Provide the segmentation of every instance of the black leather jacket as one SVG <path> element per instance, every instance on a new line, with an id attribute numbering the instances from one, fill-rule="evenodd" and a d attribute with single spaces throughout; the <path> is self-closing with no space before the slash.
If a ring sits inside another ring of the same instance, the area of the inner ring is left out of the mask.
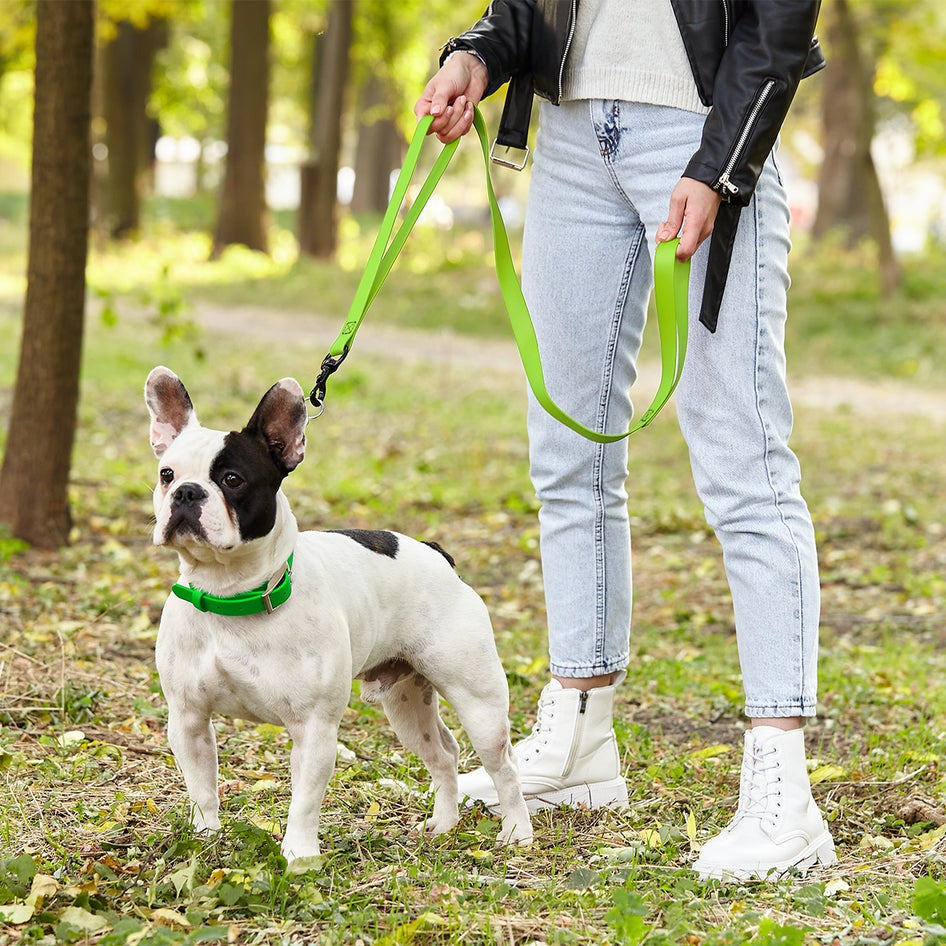
<path id="1" fill-rule="evenodd" d="M 749 204 L 765 160 L 773 147 L 800 80 L 824 67 L 825 61 L 814 30 L 821 0 L 671 0 L 700 99 L 712 108 L 705 121 L 701 143 L 681 175 L 699 180 L 718 191 L 723 198 L 711 242 L 709 263 L 700 320 L 714 332 L 741 207 Z M 494 0 L 482 18 L 472 28 L 445 44 L 444 57 L 456 49 L 471 49 L 485 62 L 489 76 L 486 96 L 511 79 L 497 141 L 502 145 L 525 148 L 533 91 L 556 105 L 561 101 L 563 77 L 574 28 L 579 0 Z"/>

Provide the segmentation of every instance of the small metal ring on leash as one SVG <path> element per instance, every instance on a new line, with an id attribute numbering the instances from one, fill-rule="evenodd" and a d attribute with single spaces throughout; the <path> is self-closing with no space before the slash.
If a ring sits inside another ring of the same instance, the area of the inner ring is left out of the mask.
<path id="1" fill-rule="evenodd" d="M 327 354 L 322 362 L 320 373 L 313 388 L 310 393 L 308 399 L 317 412 L 313 415 L 306 415 L 309 421 L 319 418 L 325 410 L 324 403 L 328 378 L 335 372 L 347 356 L 349 349 L 345 348 L 339 355 Z"/>

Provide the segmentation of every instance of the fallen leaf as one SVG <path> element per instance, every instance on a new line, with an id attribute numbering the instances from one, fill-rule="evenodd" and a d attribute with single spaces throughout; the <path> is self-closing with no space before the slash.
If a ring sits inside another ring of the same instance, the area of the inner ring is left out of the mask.
<path id="1" fill-rule="evenodd" d="M 21 903 L 14 903 L 0 905 L 0 918 L 12 924 L 23 924 L 28 922 L 32 918 L 34 910 L 33 904 Z"/>
<path id="2" fill-rule="evenodd" d="M 184 915 L 170 908 L 159 908 L 153 910 L 151 914 L 151 919 L 160 925 L 172 928 L 177 927 L 184 929 L 190 928 L 191 924 Z"/>
<path id="3" fill-rule="evenodd" d="M 52 896 L 58 891 L 60 886 L 58 882 L 51 876 L 43 874 L 36 874 L 33 879 L 30 894 L 30 898 L 34 903 L 38 900 L 47 899 Z"/>
<path id="4" fill-rule="evenodd" d="M 105 931 L 110 925 L 107 920 L 83 908 L 75 906 L 71 906 L 64 909 L 60 914 L 60 920 L 89 934 Z"/>
<path id="5" fill-rule="evenodd" d="M 841 778 L 847 775 L 847 770 L 840 766 L 832 764 L 827 764 L 818 767 L 811 772 L 809 776 L 809 780 L 811 784 L 816 784 L 820 782 L 834 780 Z"/>
<path id="6" fill-rule="evenodd" d="M 707 746 L 689 753 L 689 757 L 694 759 L 707 758 L 712 758 L 732 751 L 732 747 L 727 745 L 719 744 Z"/>
<path id="7" fill-rule="evenodd" d="M 850 885 L 840 878 L 833 878 L 826 883 L 824 892 L 826 896 L 832 896 L 836 893 L 850 891 Z"/>

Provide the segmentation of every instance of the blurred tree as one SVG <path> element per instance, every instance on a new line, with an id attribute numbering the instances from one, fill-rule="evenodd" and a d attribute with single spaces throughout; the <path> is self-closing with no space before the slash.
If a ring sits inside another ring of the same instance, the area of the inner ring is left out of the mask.
<path id="1" fill-rule="evenodd" d="M 107 147 L 107 170 L 103 189 L 104 207 L 99 208 L 98 218 L 106 221 L 110 237 L 121 239 L 136 236 L 140 228 L 142 199 L 146 190 L 146 181 L 154 162 L 154 146 L 157 139 L 156 122 L 148 114 L 152 69 L 156 52 L 167 44 L 168 21 L 150 16 L 145 8 L 143 25 L 124 18 L 111 26 L 110 37 L 101 50 L 101 104 L 105 127 L 105 143 Z"/>
<path id="2" fill-rule="evenodd" d="M 93 0 L 38 0 L 36 7 L 36 63 L 28 279 L 21 350 L 3 466 L 0 472 L 0 520 L 9 524 L 14 535 L 46 550 L 67 543 L 72 523 L 67 488 L 76 425 L 83 326 L 88 228 L 90 94 L 93 62 L 94 22 Z"/>
<path id="3" fill-rule="evenodd" d="M 333 255 L 337 244 L 337 183 L 342 131 L 342 119 L 353 28 L 354 0 L 332 0 L 329 7 L 328 22 L 324 35 L 314 37 L 312 118 L 311 125 L 311 158 L 301 168 L 301 198 L 299 212 L 299 247 L 301 253 L 319 258 L 328 258 Z"/>
<path id="4" fill-rule="evenodd" d="M 898 0 L 826 0 L 822 14 L 828 61 L 822 99 L 822 131 L 825 156 L 819 180 L 820 203 L 814 231 L 819 235 L 836 228 L 844 231 L 851 242 L 866 236 L 878 244 L 882 288 L 889 293 L 899 282 L 899 273 L 890 237 L 887 213 L 870 150 L 878 127 L 893 132 L 903 144 L 912 143 L 916 157 L 942 157 L 946 151 L 946 6 L 939 0 L 915 0 L 907 5 Z"/>
<path id="5" fill-rule="evenodd" d="M 357 129 L 357 146 L 354 163 L 355 181 L 350 208 L 353 213 L 384 213 L 388 204 L 391 172 L 400 167 L 406 145 L 395 120 L 399 103 L 395 100 L 391 86 L 380 76 L 372 73 L 363 83 L 360 92 Z"/>
<path id="6" fill-rule="evenodd" d="M 265 193 L 265 155 L 269 81 L 270 0 L 231 0 L 230 83 L 227 114 L 227 155 L 217 223 L 213 238 L 212 258 L 218 257 L 229 244 L 243 244 L 251 249 L 268 252 L 266 225 L 267 211 Z"/>
<path id="7" fill-rule="evenodd" d="M 387 207 L 391 172 L 400 166 L 405 147 L 404 137 L 398 124 L 404 100 L 411 95 L 411 74 L 405 61 L 416 48 L 420 61 L 427 60 L 434 50 L 435 44 L 428 46 L 426 33 L 418 19 L 419 7 L 414 1 L 401 4 L 366 4 L 361 7 L 356 22 L 354 61 L 355 80 L 359 87 L 356 115 L 356 148 L 354 160 L 355 181 L 350 210 L 356 213 L 373 212 L 382 214 Z"/>
<path id="8" fill-rule="evenodd" d="M 842 230 L 851 245 L 866 237 L 874 241 L 878 248 L 882 292 L 890 294 L 900 283 L 900 274 L 892 243 L 889 218 L 871 150 L 876 128 L 876 115 L 873 85 L 876 68 L 876 54 L 862 38 L 863 32 L 857 14 L 846 0 L 831 0 L 823 6 L 822 20 L 830 49 L 821 98 L 824 157 L 818 179 L 818 207 L 812 233 L 817 239 L 834 230 Z"/>

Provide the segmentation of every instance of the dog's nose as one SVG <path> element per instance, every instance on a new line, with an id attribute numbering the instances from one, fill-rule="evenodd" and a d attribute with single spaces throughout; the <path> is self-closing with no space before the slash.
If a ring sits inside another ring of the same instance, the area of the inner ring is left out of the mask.
<path id="1" fill-rule="evenodd" d="M 195 505 L 207 498 L 208 494 L 206 490 L 198 484 L 189 482 L 185 482 L 178 487 L 174 494 L 173 505 Z"/>

